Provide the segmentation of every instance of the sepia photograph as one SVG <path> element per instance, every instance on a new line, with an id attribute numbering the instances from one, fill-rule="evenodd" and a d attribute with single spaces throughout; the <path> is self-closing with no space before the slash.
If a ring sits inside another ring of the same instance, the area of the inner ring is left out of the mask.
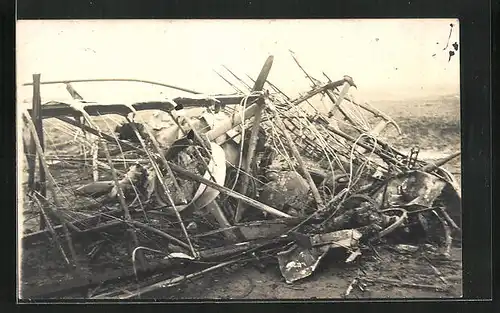
<path id="1" fill-rule="evenodd" d="M 450 299 L 463 297 L 461 212 L 460 26 L 458 19 L 400 19 L 96 20 L 18 20 L 16 26 L 17 243 L 17 295 L 19 300 L 155 300 L 159 301 L 214 300 Z"/>

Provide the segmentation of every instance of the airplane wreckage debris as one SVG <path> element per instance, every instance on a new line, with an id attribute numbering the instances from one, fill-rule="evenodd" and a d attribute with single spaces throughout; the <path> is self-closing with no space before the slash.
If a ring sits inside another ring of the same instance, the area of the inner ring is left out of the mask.
<path id="1" fill-rule="evenodd" d="M 397 150 L 378 136 L 390 124 L 400 133 L 397 123 L 384 113 L 367 104 L 358 104 L 347 97 L 349 89 L 356 86 L 350 76 L 324 83 L 309 76 L 295 59 L 301 69 L 312 82 L 312 89 L 292 100 L 267 79 L 274 61 L 270 55 L 251 87 L 231 72 L 240 84 L 234 84 L 224 78 L 235 90 L 236 94 L 207 96 L 188 89 L 146 81 L 138 81 L 179 90 L 192 95 L 162 101 L 125 104 L 106 104 L 87 101 L 72 87 L 71 82 L 110 81 L 105 79 L 75 81 L 41 82 L 39 73 L 34 76 L 33 89 L 33 108 L 23 113 L 25 148 L 29 175 L 26 201 L 40 211 L 40 231 L 25 234 L 22 240 L 22 298 L 75 296 L 95 299 L 114 298 L 135 298 L 157 289 L 170 287 L 232 264 L 267 264 L 273 259 L 288 284 L 312 275 L 322 258 L 331 250 L 343 251 L 346 263 L 355 262 L 367 248 L 383 242 L 392 244 L 400 251 L 413 251 L 413 246 L 404 244 L 416 238 L 432 242 L 444 258 L 449 255 L 452 237 L 460 231 L 460 188 L 453 175 L 441 166 L 460 154 L 454 154 L 434 164 L 419 160 L 417 148 L 407 155 Z M 44 118 L 59 119 L 61 132 L 71 130 L 83 138 L 84 151 L 76 155 L 53 153 L 46 149 L 42 122 Z M 40 85 L 64 83 L 73 100 L 64 102 L 52 101 L 41 105 Z M 155 117 L 166 115 L 160 128 L 140 118 L 140 111 L 156 109 Z M 114 129 L 97 121 L 102 115 L 119 115 L 126 120 Z M 331 102 L 328 110 L 320 110 L 308 101 L 316 95 L 326 95 Z M 373 129 L 360 114 L 361 110 L 379 121 Z M 49 259 L 60 259 L 62 264 L 43 267 Z M 96 273 L 91 269 L 100 262 L 105 269 L 103 273 Z M 44 250 L 46 259 L 29 254 Z M 41 271 L 50 278 L 40 280 Z M 65 170 L 72 175 L 69 179 L 62 174 Z M 194 108 L 203 113 L 188 114 Z M 39 173 L 35 172 L 38 157 Z"/>

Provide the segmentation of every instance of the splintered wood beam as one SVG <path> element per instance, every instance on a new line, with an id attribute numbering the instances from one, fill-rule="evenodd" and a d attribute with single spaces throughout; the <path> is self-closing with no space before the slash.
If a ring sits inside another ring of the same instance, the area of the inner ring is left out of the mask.
<path id="1" fill-rule="evenodd" d="M 250 178 L 251 165 L 254 161 L 255 150 L 257 145 L 259 129 L 262 118 L 262 113 L 265 107 L 265 100 L 261 100 L 257 102 L 257 110 L 256 110 L 250 136 L 247 154 L 243 164 L 243 172 L 242 181 L 239 189 L 241 194 L 246 194 Z M 252 92 L 258 91 L 262 91 L 272 66 L 274 58 L 273 56 L 269 56 L 266 61 L 252 89 Z M 235 216 L 234 218 L 235 222 L 239 222 L 246 208 L 244 203 L 242 201 L 238 201 Z"/>
<path id="2" fill-rule="evenodd" d="M 255 151 L 257 144 L 258 139 L 258 135 L 262 118 L 262 112 L 265 106 L 263 102 L 257 104 L 259 109 L 255 113 L 254 120 L 250 136 L 248 150 L 246 157 L 243 164 L 243 174 L 241 178 L 242 179 L 239 190 L 241 194 L 246 194 L 248 188 L 250 177 L 251 166 L 254 161 Z M 238 202 L 234 219 L 235 222 L 239 222 L 246 208 L 245 204 L 241 201 Z"/>

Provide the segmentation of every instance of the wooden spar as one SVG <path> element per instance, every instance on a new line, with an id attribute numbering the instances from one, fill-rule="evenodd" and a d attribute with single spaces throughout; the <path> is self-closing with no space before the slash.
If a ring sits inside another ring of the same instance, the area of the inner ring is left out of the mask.
<path id="1" fill-rule="evenodd" d="M 166 112 L 188 108 L 208 107 L 213 105 L 215 100 L 221 106 L 238 104 L 247 96 L 241 95 L 224 95 L 204 98 L 186 97 L 178 97 L 173 99 L 178 106 L 174 108 L 171 101 L 148 101 L 129 104 L 123 103 L 110 103 L 106 104 L 98 103 L 87 103 L 81 102 L 84 106 L 85 112 L 92 116 L 98 116 L 110 114 L 117 114 L 125 117 L 132 112 L 131 107 L 137 111 L 152 110 L 160 110 Z M 50 104 L 42 106 L 42 114 L 43 118 L 65 116 L 81 116 L 81 112 L 73 108 L 71 103 L 61 102 L 57 102 L 54 104 Z M 261 97 L 257 95 L 248 96 L 248 102 L 254 102 Z M 30 115 L 32 110 L 30 109 Z"/>
<path id="2" fill-rule="evenodd" d="M 336 108 L 340 111 L 345 118 L 353 125 L 357 125 L 356 124 L 346 111 L 341 107 L 341 103 L 344 97 L 348 90 L 350 85 L 347 80 L 345 80 L 341 94 L 337 100 L 335 98 L 333 94 L 332 90 L 329 89 L 325 90 L 325 92 L 330 100 L 331 100 L 333 107 L 330 113 L 334 113 L 332 111 Z M 292 57 L 298 66 L 316 88 L 318 80 L 315 79 L 310 76 L 300 64 L 298 60 L 294 55 L 293 51 L 289 51 L 292 53 Z"/>
<path id="3" fill-rule="evenodd" d="M 33 79 L 34 83 L 33 88 L 33 118 L 36 130 L 37 135 L 40 142 L 40 146 L 43 153 L 44 150 L 44 137 L 42 115 L 41 111 L 42 109 L 41 105 L 40 82 L 40 74 L 33 74 Z M 39 155 L 39 161 L 40 187 L 40 194 L 45 197 L 46 195 L 46 176 L 45 171 L 42 165 L 42 155 Z"/>
<path id="4" fill-rule="evenodd" d="M 33 133 L 32 135 L 31 133 L 30 142 L 26 153 L 28 165 L 28 184 L 29 190 L 33 191 L 35 188 L 36 159 L 37 153 L 35 141 Z M 37 85 L 33 87 L 33 92 L 32 111 L 31 118 L 35 125 L 36 130 L 36 123 L 34 119 L 35 117 L 34 111 L 38 110 L 41 105 L 41 100 L 40 102 L 36 101 L 39 99 L 39 84 L 36 84 L 36 79 L 40 79 L 40 74 L 33 74 L 33 80 L 35 85 Z"/>
<path id="5" fill-rule="evenodd" d="M 337 108 L 342 114 L 352 125 L 357 126 L 355 128 L 359 127 L 359 124 L 354 121 L 346 111 L 342 108 L 341 104 L 344 99 L 345 93 L 346 93 L 350 86 L 349 83 L 345 82 L 342 92 L 344 96 L 340 97 L 340 95 L 336 101 L 332 90 L 326 90 L 326 93 L 329 98 L 334 106 L 334 108 Z M 333 108 L 331 112 L 329 113 L 333 114 Z"/>
<path id="6" fill-rule="evenodd" d="M 262 100 L 257 103 L 258 108 L 255 113 L 246 157 L 243 166 L 243 172 L 242 181 L 240 187 L 240 194 L 246 194 L 249 183 L 249 176 L 252 162 L 253 162 L 258 139 L 258 133 L 260 129 L 260 123 L 262 119 L 262 113 L 265 107 L 265 101 Z M 274 58 L 273 56 L 269 56 L 264 65 L 252 89 L 252 92 L 258 91 L 262 91 L 272 66 Z M 238 201 L 234 220 L 237 222 L 240 220 L 245 209 L 245 207 L 242 201 Z"/>
<path id="7" fill-rule="evenodd" d="M 354 105 L 359 107 L 370 113 L 375 117 L 379 117 L 383 119 L 374 127 L 374 129 L 370 132 L 374 135 L 379 134 L 388 124 L 392 124 L 396 129 L 399 134 L 403 134 L 399 126 L 393 119 L 383 112 L 377 109 L 366 104 L 358 103 L 351 99 L 345 99 Z M 341 96 L 339 92 L 331 90 L 327 92 L 337 96 Z M 322 73 L 328 78 L 326 74 Z"/>
<path id="8" fill-rule="evenodd" d="M 352 77 L 345 75 L 344 78 L 343 88 L 338 95 L 338 97 L 335 102 L 333 90 L 327 90 L 326 92 L 328 96 L 332 102 L 335 108 L 337 108 L 352 126 L 359 131 L 360 128 L 363 131 L 367 131 L 366 127 L 355 122 L 354 120 L 348 112 L 344 110 L 342 106 L 342 102 L 343 102 L 350 88 L 353 87 L 357 88 L 352 78 Z M 333 115 L 333 110 L 329 112 L 329 115 Z"/>
<path id="9" fill-rule="evenodd" d="M 289 51 L 296 64 L 310 81 L 314 87 L 317 87 L 320 82 L 320 81 L 316 79 L 309 75 L 301 65 L 296 57 L 294 52 L 290 49 Z M 331 100 L 334 107 L 336 102 L 334 98 L 332 97 L 331 96 L 331 90 L 327 89 L 325 91 Z M 348 119 L 350 118 L 344 113 L 347 113 L 340 108 L 339 107 L 339 111 Z M 311 107 L 312 105 L 312 104 L 308 102 L 307 102 Z M 330 78 L 329 80 L 328 78 L 329 82 L 331 82 Z"/>

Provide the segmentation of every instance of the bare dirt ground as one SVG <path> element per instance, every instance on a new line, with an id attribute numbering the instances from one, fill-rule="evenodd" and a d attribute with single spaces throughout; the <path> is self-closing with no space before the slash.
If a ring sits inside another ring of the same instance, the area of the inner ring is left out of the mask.
<path id="1" fill-rule="evenodd" d="M 313 275 L 303 280 L 290 284 L 286 284 L 276 266 L 269 266 L 262 270 L 254 266 L 248 266 L 241 268 L 230 269 L 206 276 L 199 280 L 190 282 L 167 293 L 161 290 L 147 295 L 142 298 L 173 299 L 239 299 L 244 300 L 263 299 L 337 299 L 341 298 L 352 299 L 397 298 L 454 298 L 461 297 L 462 287 L 461 249 L 453 248 L 451 260 L 445 262 L 429 259 L 429 263 L 420 251 L 411 255 L 402 255 L 392 251 L 387 247 L 378 246 L 377 251 L 379 257 L 371 256 L 364 256 L 359 263 L 347 266 L 341 261 L 331 256 L 324 260 Z M 355 278 L 366 284 L 364 292 L 355 288 L 348 296 L 344 297 L 345 292 Z M 445 286 L 432 269 L 430 263 L 437 268 L 449 284 L 449 288 L 437 291 L 433 286 Z M 414 284 L 410 286 L 405 284 Z"/>
<path id="2" fill-rule="evenodd" d="M 250 265 L 242 267 L 229 268 L 210 274 L 168 290 L 161 290 L 147 295 L 147 298 L 168 299 L 328 299 L 341 298 L 355 277 L 365 284 L 364 291 L 355 288 L 347 298 L 455 298 L 462 296 L 462 252 L 459 239 L 452 250 L 451 259 L 446 261 L 434 258 L 431 249 L 422 245 L 417 252 L 410 254 L 402 254 L 392 251 L 389 246 L 377 246 L 375 251 L 366 251 L 356 264 L 347 265 L 333 255 L 321 261 L 320 266 L 312 276 L 291 285 L 285 283 L 276 264 L 272 264 L 263 268 Z M 397 148 L 407 151 L 416 145 L 421 149 L 420 158 L 432 160 L 439 159 L 460 149 L 460 110 L 458 97 L 444 96 L 426 100 L 414 100 L 407 102 L 383 102 L 372 104 L 392 116 L 402 128 L 403 136 L 398 136 L 392 130 L 385 137 Z M 460 157 L 444 166 L 460 180 Z M 38 224 L 36 217 L 24 224 L 26 230 Z M 58 134 L 52 133 L 47 127 L 47 134 L 57 140 Z M 440 286 L 444 289 L 436 290 L 435 286 Z M 92 173 L 85 173 L 89 178 Z"/>

